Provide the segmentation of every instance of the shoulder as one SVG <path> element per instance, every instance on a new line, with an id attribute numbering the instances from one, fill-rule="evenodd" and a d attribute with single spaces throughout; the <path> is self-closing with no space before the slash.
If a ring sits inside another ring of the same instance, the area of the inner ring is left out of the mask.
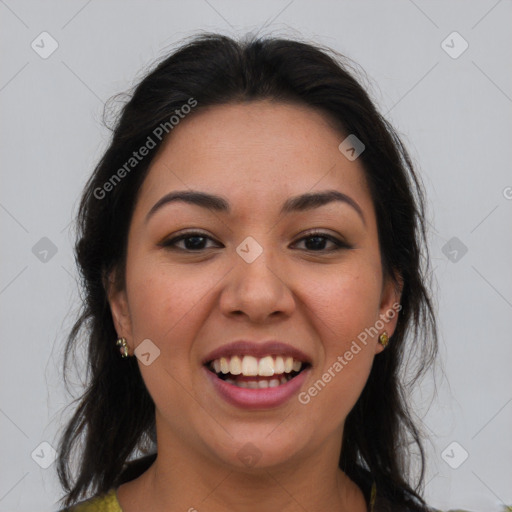
<path id="1" fill-rule="evenodd" d="M 123 512 L 117 499 L 116 489 L 112 487 L 108 492 L 83 501 L 68 508 L 60 510 L 59 512 Z"/>
<path id="2" fill-rule="evenodd" d="M 60 512 L 123 512 L 121 507 L 117 498 L 117 490 L 120 485 L 138 477 L 149 468 L 156 458 L 157 454 L 153 453 L 138 459 L 133 460 L 126 463 L 120 476 L 108 491 L 78 503 L 70 507 L 57 511 Z"/>

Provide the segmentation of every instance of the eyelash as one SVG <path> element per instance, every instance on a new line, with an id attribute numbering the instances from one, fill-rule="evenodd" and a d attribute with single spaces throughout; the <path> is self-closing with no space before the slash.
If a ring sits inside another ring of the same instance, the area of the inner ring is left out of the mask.
<path id="1" fill-rule="evenodd" d="M 339 250 L 352 248 L 353 247 L 341 240 L 326 233 L 319 231 L 313 231 L 299 239 L 296 243 L 305 240 L 313 238 L 322 238 L 331 241 L 336 247 L 332 249 L 323 249 L 319 250 L 305 249 L 306 251 L 315 253 L 328 252 L 334 252 Z M 206 234 L 199 232 L 187 232 L 176 237 L 165 241 L 160 244 L 163 247 L 170 250 L 177 250 L 192 253 L 198 253 L 207 249 L 204 248 L 198 249 L 197 250 L 180 248 L 176 246 L 179 241 L 197 237 L 205 239 L 214 240 Z"/>

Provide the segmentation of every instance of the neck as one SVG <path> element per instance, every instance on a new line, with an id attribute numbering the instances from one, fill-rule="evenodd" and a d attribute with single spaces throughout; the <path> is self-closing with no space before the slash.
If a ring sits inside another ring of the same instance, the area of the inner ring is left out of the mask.
<path id="1" fill-rule="evenodd" d="M 210 512 L 225 512 L 235 510 L 243 510 L 247 512 L 260 512 L 264 510 L 278 510 L 282 512 L 299 512 L 319 510 L 336 510 L 342 512 L 363 512 L 367 510 L 365 501 L 361 491 L 338 467 L 339 450 L 334 449 L 332 443 L 327 442 L 307 455 L 267 468 L 236 468 L 205 456 L 176 441 L 168 442 L 159 439 L 157 458 L 151 467 L 138 479 L 125 485 L 131 486 L 132 494 L 130 498 L 125 494 L 119 493 L 120 499 L 125 495 L 125 500 L 121 504 L 125 512 L 131 512 L 130 504 L 136 511 L 134 499 L 138 501 L 137 510 L 156 510 L 200 512 L 206 510 Z M 335 439 L 342 439 L 338 431 Z"/>

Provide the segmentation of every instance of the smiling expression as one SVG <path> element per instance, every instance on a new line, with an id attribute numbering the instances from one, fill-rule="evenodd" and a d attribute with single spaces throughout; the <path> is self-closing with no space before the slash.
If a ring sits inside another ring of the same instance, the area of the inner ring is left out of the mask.
<path id="1" fill-rule="evenodd" d="M 129 231 L 124 290 L 110 290 L 109 297 L 117 333 L 127 338 L 131 352 L 146 338 L 159 348 L 161 354 L 148 366 L 138 363 L 146 386 L 155 403 L 159 441 L 178 441 L 188 449 L 229 466 L 243 466 L 238 453 L 248 442 L 257 447 L 263 467 L 283 463 L 323 449 L 339 451 L 343 424 L 366 384 L 374 357 L 382 350 L 375 335 L 306 406 L 296 397 L 317 382 L 365 328 L 371 327 L 400 299 L 392 282 L 383 277 L 375 214 L 360 158 L 349 162 L 337 148 L 344 137 L 319 112 L 304 106 L 261 101 L 204 108 L 183 120 L 159 150 L 140 189 Z M 386 323 L 387 334 L 392 335 L 397 318 Z"/>

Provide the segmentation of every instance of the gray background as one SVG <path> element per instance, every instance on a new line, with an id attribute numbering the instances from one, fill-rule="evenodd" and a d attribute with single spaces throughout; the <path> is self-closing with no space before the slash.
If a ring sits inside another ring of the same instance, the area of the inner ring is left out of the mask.
<path id="1" fill-rule="evenodd" d="M 0 189 L 1 266 L 0 273 L 0 320 L 2 351 L 0 381 L 0 511 L 53 511 L 61 493 L 52 464 L 51 447 L 59 430 L 71 413 L 60 373 L 63 343 L 78 307 L 76 274 L 72 252 L 73 233 L 70 226 L 82 187 L 107 144 L 108 133 L 100 123 L 103 103 L 111 96 L 132 86 L 150 64 L 175 42 L 200 30 L 239 35 L 250 32 L 303 37 L 335 48 L 358 62 L 371 78 L 370 93 L 383 113 L 397 127 L 417 164 L 428 192 L 431 253 L 441 332 L 441 358 L 436 383 L 430 375 L 415 394 L 417 415 L 424 418 L 429 434 L 426 496 L 432 505 L 445 509 L 458 507 L 478 511 L 499 511 L 504 503 L 512 504 L 512 374 L 511 370 L 512 288 L 512 182 L 511 163 L 512 58 L 511 1 L 472 1 L 258 1 L 197 0 L 186 2 L 164 1 L 28 1 L 0 0 L 2 63 L 0 74 L 2 185 Z M 52 48 L 45 30 L 59 45 L 47 59 L 39 54 Z M 460 56 L 465 40 L 470 46 Z"/>

